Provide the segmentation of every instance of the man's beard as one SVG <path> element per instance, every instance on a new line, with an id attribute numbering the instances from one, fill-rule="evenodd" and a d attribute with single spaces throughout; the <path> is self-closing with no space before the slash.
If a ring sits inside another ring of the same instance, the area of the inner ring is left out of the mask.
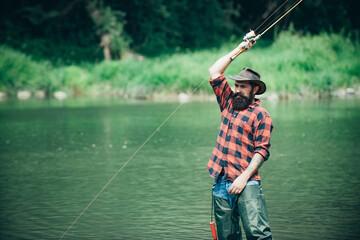
<path id="1" fill-rule="evenodd" d="M 254 94 L 251 92 L 249 97 L 247 97 L 242 94 L 238 92 L 239 93 L 235 93 L 232 97 L 232 104 L 234 109 L 240 111 L 247 109 L 252 102 L 254 98 Z"/>

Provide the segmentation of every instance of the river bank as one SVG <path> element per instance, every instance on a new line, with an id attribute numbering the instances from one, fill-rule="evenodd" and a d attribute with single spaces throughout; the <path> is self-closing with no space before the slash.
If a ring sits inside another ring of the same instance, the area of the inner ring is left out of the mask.
<path id="1" fill-rule="evenodd" d="M 180 93 L 167 91 L 159 92 L 148 92 L 142 87 L 141 87 L 131 92 L 127 92 L 122 89 L 116 89 L 109 91 L 102 91 L 96 90 L 80 94 L 68 93 L 60 91 L 55 92 L 51 95 L 47 95 L 45 91 L 40 91 L 32 92 L 28 90 L 18 91 L 15 96 L 9 96 L 4 92 L 0 92 L 0 101 L 15 100 L 19 100 L 24 101 L 34 99 L 41 99 L 45 100 L 50 99 L 55 99 L 61 101 L 67 99 L 72 99 L 74 100 L 83 98 L 102 99 L 110 98 L 128 100 L 140 100 L 154 102 L 201 102 L 214 101 L 216 100 L 214 96 L 211 92 L 205 91 L 196 92 L 194 93 L 189 91 Z M 350 98 L 360 98 L 360 86 L 353 88 L 339 88 L 325 95 L 318 92 L 303 90 L 299 93 L 277 92 L 269 90 L 264 94 L 255 97 L 271 101 L 292 100 L 312 99 L 337 98 L 343 99 Z"/>

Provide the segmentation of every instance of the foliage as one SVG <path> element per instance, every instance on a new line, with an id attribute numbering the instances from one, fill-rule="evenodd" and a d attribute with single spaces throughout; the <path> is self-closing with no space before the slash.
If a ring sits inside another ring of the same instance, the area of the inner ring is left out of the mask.
<path id="1" fill-rule="evenodd" d="M 160 54 L 205 49 L 211 47 L 219 47 L 233 36 L 242 36 L 244 32 L 257 27 L 282 2 L 265 0 L 249 1 L 225 0 L 204 0 L 200 1 L 184 0 L 167 1 L 163 0 L 106 0 L 102 6 L 97 0 L 50 1 L 40 0 L 34 1 L 20 0 L 5 1 L 0 9 L 0 43 L 20 50 L 38 59 L 44 58 L 50 60 L 54 64 L 77 64 L 83 62 L 96 62 L 101 58 L 102 52 L 99 43 L 99 35 L 95 34 L 99 31 L 110 31 L 114 49 L 118 57 L 129 44 L 132 50 L 148 56 L 156 56 Z M 347 32 L 354 32 L 359 31 L 360 16 L 357 12 L 357 1 L 350 0 L 336 1 L 316 0 L 312 1 L 303 1 L 296 9 L 276 25 L 278 30 L 287 29 L 291 22 L 304 33 L 318 34 L 323 31 L 339 33 L 343 28 Z M 95 25 L 87 6 L 94 3 L 103 18 Z M 274 17 L 278 16 L 284 9 L 289 7 L 294 1 L 289 1 Z M 275 31 L 271 30 L 263 37 L 272 39 Z"/>
<path id="2" fill-rule="evenodd" d="M 5 46 L 0 46 L 0 50 L 2 53 L 0 56 L 0 89 L 4 90 L 11 94 L 18 90 L 28 89 L 33 90 L 40 88 L 47 88 L 47 83 L 46 74 L 48 69 L 50 68 L 50 64 L 46 62 L 39 63 L 34 61 L 28 56 L 22 53 L 13 50 Z"/>
<path id="3" fill-rule="evenodd" d="M 105 7 L 103 1 L 93 0 L 95 1 L 90 1 L 87 7 L 93 20 L 95 24 L 97 29 L 97 33 L 100 37 L 106 34 L 110 34 L 110 43 L 112 54 L 115 58 L 119 59 L 122 55 L 128 48 L 131 41 L 124 31 L 124 27 L 125 21 L 124 22 L 125 13 L 121 11 L 111 9 L 109 6 Z"/>
<path id="4" fill-rule="evenodd" d="M 219 48 L 196 51 L 190 51 L 168 55 L 166 54 L 151 58 L 146 58 L 142 61 L 132 58 L 95 64 L 75 65 L 60 67 L 53 67 L 49 62 L 33 60 L 24 54 L 5 46 L 0 48 L 3 53 L 0 58 L 0 88 L 9 92 L 21 89 L 44 89 L 50 92 L 58 90 L 73 91 L 86 91 L 96 86 L 100 89 L 115 90 L 120 90 L 131 95 L 136 89 L 143 88 L 147 94 L 164 91 L 178 92 L 185 91 L 192 91 L 204 80 L 208 79 L 208 68 L 220 57 L 234 48 L 236 44 L 228 43 Z M 318 35 L 301 34 L 290 29 L 279 34 L 271 45 L 261 45 L 261 40 L 250 51 L 239 56 L 228 68 L 226 74 L 237 74 L 245 65 L 260 72 L 270 91 L 274 91 L 282 93 L 291 93 L 302 94 L 306 91 L 326 95 L 340 87 L 360 86 L 360 54 L 359 41 L 350 35 L 322 33 Z M 203 84 L 200 91 L 212 92 L 207 83 Z"/>

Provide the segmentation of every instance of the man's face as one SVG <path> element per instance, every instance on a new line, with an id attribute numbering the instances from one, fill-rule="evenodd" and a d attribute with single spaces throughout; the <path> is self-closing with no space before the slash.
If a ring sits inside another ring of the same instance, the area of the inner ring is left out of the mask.
<path id="1" fill-rule="evenodd" d="M 233 98 L 233 106 L 235 110 L 239 110 L 240 111 L 248 108 L 248 107 L 252 102 L 254 98 L 255 94 L 259 87 L 258 86 L 252 87 L 252 86 L 249 82 L 245 81 L 236 81 L 235 84 L 235 93 L 232 98 Z"/>
<path id="2" fill-rule="evenodd" d="M 249 98 L 252 91 L 252 87 L 251 84 L 247 81 L 236 81 L 235 84 L 235 93 L 242 93 L 240 94 L 248 98 L 248 96 Z"/>

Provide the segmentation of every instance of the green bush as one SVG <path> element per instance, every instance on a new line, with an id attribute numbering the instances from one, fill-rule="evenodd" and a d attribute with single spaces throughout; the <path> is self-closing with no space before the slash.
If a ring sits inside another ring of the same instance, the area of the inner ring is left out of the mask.
<path id="1" fill-rule="evenodd" d="M 19 90 L 28 89 L 33 90 L 40 89 L 44 89 L 46 86 L 48 70 L 50 68 L 50 64 L 47 62 L 42 62 L 41 64 L 33 60 L 29 57 L 19 52 L 5 46 L 0 46 L 0 50 L 2 54 L 0 56 L 0 88 L 6 91 L 11 94 Z"/>
<path id="2" fill-rule="evenodd" d="M 151 58 L 147 58 L 142 61 L 131 58 L 94 64 L 65 66 L 54 68 L 49 62 L 41 61 L 35 61 L 31 58 L 17 51 L 5 46 L 0 46 L 1 53 L 0 60 L 0 88 L 8 92 L 24 89 L 36 90 L 41 89 L 51 92 L 58 90 L 85 91 L 94 86 L 108 86 L 112 89 L 121 89 L 129 93 L 140 86 L 148 92 L 161 91 L 170 91 L 174 92 L 191 91 L 197 87 L 202 81 L 208 79 L 208 69 L 216 60 L 236 47 L 236 43 L 224 43 L 221 48 L 196 51 L 189 51 L 168 55 L 164 54 Z M 324 33 L 317 35 L 302 35 L 291 30 L 279 33 L 272 44 L 260 44 L 253 47 L 250 52 L 243 53 L 230 65 L 225 74 L 235 75 L 245 66 L 250 67 L 260 72 L 269 90 L 284 93 L 301 93 L 305 90 L 314 93 L 327 94 L 340 87 L 360 86 L 360 51 L 358 39 L 340 34 L 332 34 Z M 203 84 L 199 90 L 212 92 L 208 84 Z"/>

